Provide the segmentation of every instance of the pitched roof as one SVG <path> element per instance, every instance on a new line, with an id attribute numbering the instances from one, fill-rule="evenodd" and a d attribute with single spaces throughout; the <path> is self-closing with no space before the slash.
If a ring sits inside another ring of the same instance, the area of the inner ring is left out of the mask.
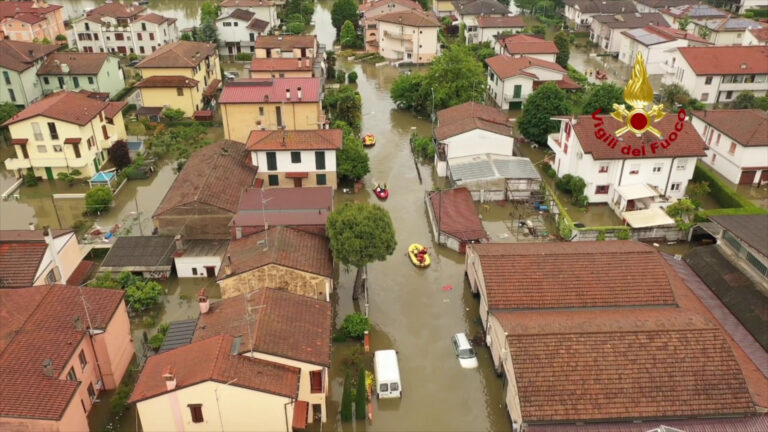
<path id="1" fill-rule="evenodd" d="M 755 413 L 755 408 L 740 367 L 731 348 L 720 329 L 709 320 L 695 313 L 674 308 L 644 309 L 495 313 L 505 329 L 519 397 L 522 417 L 526 423 L 547 422 L 605 421 L 636 419 L 695 417 Z"/>
<path id="2" fill-rule="evenodd" d="M 768 146 L 768 113 L 758 109 L 739 110 L 733 109 L 720 109 L 722 110 L 696 111 L 691 114 L 724 133 L 729 137 L 733 139 L 741 145 L 749 147 L 756 146 Z"/>
<path id="3" fill-rule="evenodd" d="M 146 10 L 146 8 L 142 6 L 132 5 L 127 5 L 117 2 L 113 2 L 111 3 L 107 3 L 90 10 L 85 14 L 87 15 L 103 16 L 115 18 L 131 18 L 140 14 Z"/>
<path id="4" fill-rule="evenodd" d="M 250 21 L 254 17 L 255 13 L 244 9 L 237 8 L 233 10 L 227 18 L 237 19 L 244 21 Z M 222 19 L 224 18 L 219 18 Z"/>
<path id="5" fill-rule="evenodd" d="M 265 231 L 247 236 L 230 242 L 226 254 L 231 263 L 231 274 L 227 274 L 222 266 L 218 279 L 220 280 L 263 267 L 272 264 L 326 277 L 333 277 L 333 261 L 329 247 L 329 240 L 325 237 L 282 226 L 274 226 Z M 266 250 L 258 243 L 263 241 L 266 245 Z"/>
<path id="6" fill-rule="evenodd" d="M 310 78 L 284 78 L 262 79 L 239 79 L 228 82 L 224 87 L 219 98 L 219 104 L 234 103 L 254 103 L 307 102 L 319 102 L 321 93 L 320 78 Z M 297 95 L 300 87 L 302 92 L 301 99 Z"/>
<path id="7" fill-rule="evenodd" d="M 473 102 L 468 102 L 438 111 L 437 116 L 439 126 L 435 128 L 434 133 L 435 137 L 439 140 L 444 140 L 464 133 L 476 129 L 480 129 L 506 136 L 512 136 L 510 123 L 508 117 L 499 109 L 485 105 Z"/>
<path id="8" fill-rule="evenodd" d="M 727 17 L 729 18 L 712 19 L 698 20 L 694 20 L 697 24 L 705 26 L 713 31 L 720 32 L 739 32 L 754 28 L 760 28 L 764 27 L 762 23 L 747 18 L 739 17 Z"/>
<path id="9" fill-rule="evenodd" d="M 243 194 L 240 200 L 237 212 L 230 223 L 231 226 L 264 226 L 266 220 L 269 226 L 279 226 L 326 225 L 327 217 L 333 207 L 333 191 L 331 186 L 323 187 L 301 188 L 291 188 L 247 189 Z"/>
<path id="10" fill-rule="evenodd" d="M 171 23 L 176 22 L 176 18 L 167 17 L 156 13 L 150 13 L 141 16 L 135 20 L 138 21 L 145 21 L 159 25 L 165 22 Z"/>
<path id="11" fill-rule="evenodd" d="M 294 399 L 298 397 L 299 382 L 301 369 L 270 361 L 231 353 L 234 338 L 229 335 L 219 335 L 149 357 L 130 396 L 129 403 L 135 403 L 171 392 L 167 388 L 163 375 L 172 371 L 176 380 L 176 390 L 211 381 L 251 390 L 268 393 Z"/>
<path id="12" fill-rule="evenodd" d="M 331 303 L 282 290 L 269 288 L 264 288 L 248 293 L 246 300 L 250 311 L 250 320 L 247 315 L 242 294 L 212 303 L 208 313 L 200 315 L 193 342 L 205 339 L 216 335 L 225 334 L 243 338 L 239 352 L 244 353 L 249 352 L 251 348 L 248 325 L 253 338 L 253 350 L 285 358 L 323 366 L 330 366 L 331 358 L 331 332 L 333 325 L 333 308 Z"/>
<path id="13" fill-rule="evenodd" d="M 358 8 L 360 12 L 365 12 L 371 9 L 391 4 L 393 3 L 410 9 L 418 10 L 422 10 L 421 5 L 417 2 L 410 0 L 377 0 L 375 1 L 371 1 L 363 2 Z"/>
<path id="14" fill-rule="evenodd" d="M 605 142 L 597 138 L 595 134 L 595 122 L 591 116 L 585 115 L 575 117 L 577 121 L 572 127 L 584 152 L 591 154 L 595 160 L 610 160 L 634 158 L 665 158 L 689 156 L 705 156 L 705 143 L 689 122 L 678 133 L 678 138 L 665 149 L 658 145 L 654 154 L 651 150 L 650 144 L 663 140 L 648 132 L 638 137 L 631 133 L 626 133 L 621 136 L 621 141 L 613 148 L 609 147 Z M 654 123 L 654 127 L 660 130 L 665 138 L 664 134 L 673 131 L 678 117 L 673 113 Z M 608 115 L 597 116 L 604 122 L 602 128 L 610 134 L 626 125 Z M 645 155 L 635 156 L 622 153 L 621 148 L 628 145 L 633 149 L 640 149 L 645 148 Z M 571 118 L 560 118 L 564 121 L 571 121 Z"/>
<path id="15" fill-rule="evenodd" d="M 760 215 L 723 215 L 711 216 L 710 219 L 715 222 L 734 235 L 765 256 L 768 256 L 768 215 L 762 214 Z"/>
<path id="16" fill-rule="evenodd" d="M 662 9 L 671 7 L 684 5 L 689 4 L 693 1 L 691 0 L 635 0 L 639 3 L 651 7 L 658 9 Z"/>
<path id="17" fill-rule="evenodd" d="M 668 25 L 662 14 L 657 12 L 649 13 L 636 13 L 627 13 L 611 15 L 597 15 L 593 17 L 593 20 L 610 28 L 639 28 L 648 25 L 668 26 Z"/>
<path id="18" fill-rule="evenodd" d="M 265 31 L 270 24 L 268 21 L 262 20 L 258 18 L 254 18 L 248 23 L 247 28 L 255 30 L 259 32 L 261 32 Z"/>
<path id="19" fill-rule="evenodd" d="M 67 380 L 60 375 L 67 373 L 63 368 L 75 354 L 75 350 L 86 335 L 88 328 L 83 301 L 89 306 L 87 316 L 94 329 L 105 329 L 108 325 L 123 300 L 123 291 L 118 290 L 58 285 L 47 285 L 20 289 L 0 290 L 0 320 L 3 324 L 0 328 L 0 375 L 3 383 L 0 387 L 0 417 L 32 418 L 50 420 L 60 419 L 81 383 Z M 46 376 L 42 366 L 45 359 L 50 359 L 53 367 L 53 377 Z M 78 316 L 84 327 L 79 331 L 73 323 Z"/>
<path id="20" fill-rule="evenodd" d="M 456 0 L 451 2 L 456 12 L 462 15 L 491 15 L 498 14 L 505 15 L 509 13 L 509 8 L 494 0 Z"/>
<path id="21" fill-rule="evenodd" d="M 137 64 L 135 68 L 193 68 L 200 64 L 203 60 L 210 56 L 215 55 L 216 51 L 216 44 L 210 43 L 186 41 L 178 41 L 163 46 Z"/>
<path id="22" fill-rule="evenodd" d="M 729 17 L 729 13 L 709 5 L 705 4 L 687 4 L 685 5 L 673 6 L 662 10 L 662 12 L 676 18 L 687 17 L 691 19 L 711 18 L 722 17 Z"/>
<path id="23" fill-rule="evenodd" d="M 262 6 L 266 7 L 270 6 L 274 6 L 274 2 L 267 0 L 223 0 L 220 5 L 222 7 L 257 7 Z"/>
<path id="24" fill-rule="evenodd" d="M 48 45 L 43 45 L 29 42 L 15 41 L 7 40 L 0 40 L 0 67 L 19 72 L 26 70 L 33 66 L 35 61 L 57 50 L 58 46 L 54 44 Z M 3 1 L 0 5 L 9 3 Z"/>
<path id="25" fill-rule="evenodd" d="M 765 60 L 768 56 L 768 46 L 715 46 L 711 47 L 684 47 L 678 48 L 679 53 L 690 66 L 696 75 L 759 74 L 768 73 L 768 64 Z"/>
<path id="26" fill-rule="evenodd" d="M 95 75 L 100 72 L 107 59 L 108 54 L 104 53 L 85 53 L 63 52 L 57 52 L 51 54 L 38 70 L 36 75 Z M 63 65 L 69 66 L 68 73 L 62 70 Z"/>
<path id="27" fill-rule="evenodd" d="M 209 145 L 193 153 L 155 211 L 154 216 L 158 216 L 167 211 L 186 204 L 197 203 L 217 207 L 232 213 L 236 211 L 242 190 L 252 185 L 255 178 L 255 170 L 247 160 L 248 154 L 244 144 L 234 141 L 226 140 L 218 143 Z"/>
<path id="28" fill-rule="evenodd" d="M 579 10 L 582 14 L 612 14 L 637 11 L 637 9 L 633 2 L 629 0 L 614 0 L 610 1 L 600 0 L 565 0 L 564 3 L 569 6 L 574 7 L 578 6 Z"/>
<path id="29" fill-rule="evenodd" d="M 630 241 L 612 241 L 604 242 L 531 243 L 499 244 L 492 243 L 472 245 L 479 257 L 485 284 L 489 309 L 533 309 L 634 306 L 645 305 L 675 305 L 675 299 L 672 292 L 668 266 L 658 252 L 652 246 Z"/>
<path id="30" fill-rule="evenodd" d="M 16 20 L 24 22 L 24 23 L 33 24 L 47 20 L 42 16 L 37 14 L 25 13 L 21 13 L 7 20 Z"/>
<path id="31" fill-rule="evenodd" d="M 565 423 L 557 424 L 536 424 L 530 425 L 526 428 L 526 432 L 674 432 L 678 431 L 693 432 L 717 432 L 721 431 L 738 432 L 763 432 L 768 429 L 768 415 L 754 415 L 745 417 L 709 418 L 700 418 L 680 420 L 648 420 L 644 422 L 631 423 L 625 422 L 589 423 L 569 424 Z"/>
<path id="32" fill-rule="evenodd" d="M 45 255 L 48 245 L 44 242 L 0 242 L 0 288 L 17 288 L 34 285 L 38 268 Z"/>
<path id="33" fill-rule="evenodd" d="M 532 57 L 519 57 L 515 58 L 503 55 L 497 55 L 486 59 L 486 62 L 499 77 L 499 78 L 504 79 L 522 74 L 530 77 L 534 79 L 539 79 L 534 73 L 525 69 L 532 67 L 538 67 L 558 72 L 562 74 L 567 74 L 566 70 L 556 63 L 547 61 Z"/>
<path id="34" fill-rule="evenodd" d="M 23 1 L 13 2 L 5 1 L 0 3 L 0 21 L 6 18 L 13 17 L 18 14 L 25 14 L 44 15 L 62 8 L 63 6 L 59 5 L 47 4 L 43 7 L 38 3 L 31 1 Z"/>
<path id="35" fill-rule="evenodd" d="M 753 37 L 759 41 L 764 41 L 762 42 L 768 41 L 768 26 L 764 27 L 758 28 L 752 28 L 748 30 L 753 36 Z"/>
<path id="36" fill-rule="evenodd" d="M 272 49 L 279 48 L 284 51 L 296 48 L 315 48 L 317 41 L 317 37 L 313 35 L 264 35 L 257 38 L 255 45 L 255 49 Z"/>
<path id="37" fill-rule="evenodd" d="M 32 104 L 6 121 L 2 126 L 6 126 L 38 116 L 42 116 L 75 124 L 82 126 L 87 124 L 95 117 L 109 106 L 108 102 L 101 101 L 88 97 L 84 94 L 67 91 L 61 91 L 52 94 Z"/>
<path id="38" fill-rule="evenodd" d="M 516 15 L 514 16 L 504 16 L 500 17 L 484 16 L 478 16 L 476 19 L 479 28 L 505 28 L 526 27 L 521 15 Z"/>
<path id="39" fill-rule="evenodd" d="M 320 129 L 318 130 L 298 130 L 294 131 L 278 130 L 252 130 L 247 141 L 247 149 L 254 151 L 276 150 L 279 151 L 302 150 L 337 150 L 342 148 L 342 133 L 341 129 Z"/>
<path id="40" fill-rule="evenodd" d="M 520 34 L 503 37 L 498 37 L 497 40 L 506 50 L 510 55 L 519 54 L 557 54 L 559 51 L 554 43 L 537 37 L 521 34 Z"/>
<path id="41" fill-rule="evenodd" d="M 175 250 L 174 237 L 150 236 L 119 236 L 108 252 L 101 264 L 101 269 L 115 269 L 135 267 L 136 268 L 152 268 L 167 267 L 169 271 L 173 263 L 173 259 L 172 255 Z"/>
<path id="42" fill-rule="evenodd" d="M 119 113 L 129 104 L 125 101 L 119 101 L 117 102 L 108 102 L 107 106 L 104 110 L 104 114 L 108 119 L 112 119 Z"/>
<path id="43" fill-rule="evenodd" d="M 472 241 L 486 238 L 487 234 L 484 229 L 482 222 L 478 216 L 473 199 L 469 190 L 465 188 L 454 188 L 456 189 L 444 190 L 435 192 L 430 195 L 430 202 L 439 230 L 449 235 L 462 241 Z"/>
<path id="44" fill-rule="evenodd" d="M 415 27 L 440 27 L 440 23 L 432 11 L 425 12 L 420 10 L 404 10 L 406 11 L 395 12 L 371 17 L 373 20 Z"/>
<path id="45" fill-rule="evenodd" d="M 197 80 L 180 75 L 156 75 L 143 79 L 134 86 L 138 88 L 163 88 L 172 87 L 176 88 L 180 87 L 189 88 L 193 88 L 197 86 L 198 82 Z"/>
<path id="46" fill-rule="evenodd" d="M 254 58 L 251 62 L 249 71 L 267 71 L 271 72 L 286 71 L 313 71 L 313 59 L 307 58 Z"/>

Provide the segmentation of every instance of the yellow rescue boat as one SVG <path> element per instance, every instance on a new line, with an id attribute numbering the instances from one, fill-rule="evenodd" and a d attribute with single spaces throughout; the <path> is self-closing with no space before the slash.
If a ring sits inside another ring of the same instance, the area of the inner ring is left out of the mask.
<path id="1" fill-rule="evenodd" d="M 427 248 L 419 244 L 415 243 L 409 246 L 408 250 L 408 254 L 411 261 L 416 267 L 425 268 L 430 265 L 430 257 L 427 252 Z"/>
<path id="2" fill-rule="evenodd" d="M 369 133 L 370 134 L 365 135 L 362 140 L 364 146 L 372 146 L 376 144 L 376 139 L 374 135 Z"/>

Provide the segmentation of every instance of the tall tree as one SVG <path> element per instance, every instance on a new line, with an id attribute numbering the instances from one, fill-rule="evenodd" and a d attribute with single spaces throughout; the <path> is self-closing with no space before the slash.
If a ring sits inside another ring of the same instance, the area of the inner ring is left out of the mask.
<path id="1" fill-rule="evenodd" d="M 758 104 L 758 98 L 755 97 L 754 93 L 748 91 L 744 91 L 739 93 L 735 99 L 730 103 L 730 108 L 735 109 L 749 109 L 756 108 Z"/>
<path id="2" fill-rule="evenodd" d="M 356 384 L 355 401 L 355 418 L 358 420 L 365 420 L 366 416 L 368 397 L 366 388 L 365 379 L 365 368 L 360 366 Z"/>
<path id="3" fill-rule="evenodd" d="M 344 137 L 342 149 L 337 152 L 337 173 L 340 178 L 356 181 L 362 178 L 370 172 L 369 156 L 365 151 L 361 142 L 355 135 L 349 134 Z"/>
<path id="4" fill-rule="evenodd" d="M 343 392 L 341 402 L 341 421 L 351 421 L 353 418 L 353 407 L 354 403 L 351 391 L 352 391 L 352 384 L 350 380 L 350 375 L 349 370 L 347 370 L 345 376 L 343 384 Z"/>
<path id="5" fill-rule="evenodd" d="M 0 103 L 0 124 L 4 123 L 20 111 L 17 106 L 9 102 Z"/>
<path id="6" fill-rule="evenodd" d="M 337 89 L 328 89 L 323 100 L 323 107 L 333 120 L 339 120 L 343 121 L 357 133 L 360 132 L 362 113 L 362 105 L 360 93 L 352 87 L 347 85 L 344 85 Z"/>
<path id="7" fill-rule="evenodd" d="M 217 29 L 215 24 L 215 20 L 205 19 L 198 28 L 195 29 L 193 37 L 195 41 L 206 42 L 214 43 L 218 41 L 218 36 Z"/>
<path id="8" fill-rule="evenodd" d="M 684 16 L 678 20 L 678 28 L 685 31 L 691 23 L 691 20 L 688 15 Z"/>
<path id="9" fill-rule="evenodd" d="M 613 83 L 601 83 L 603 84 L 593 86 L 588 93 L 585 101 L 581 109 L 581 114 L 591 114 L 598 109 L 602 109 L 602 113 L 606 114 L 613 111 L 613 104 L 625 104 L 623 97 L 623 89 Z"/>
<path id="10" fill-rule="evenodd" d="M 363 202 L 350 203 L 348 202 L 337 208 L 330 214 L 327 220 L 327 230 L 330 241 L 330 248 L 335 259 L 347 268 L 351 266 L 358 268 L 353 289 L 353 300 L 358 299 L 363 287 L 363 270 L 366 265 L 375 261 L 383 261 L 393 253 L 397 244 L 394 227 L 389 214 L 385 209 L 377 205 Z"/>
<path id="11" fill-rule="evenodd" d="M 356 31 L 354 25 L 351 21 L 345 21 L 341 29 L 340 36 L 340 44 L 342 48 L 358 48 L 358 40 Z"/>
<path id="12" fill-rule="evenodd" d="M 540 144 L 545 144 L 547 140 L 547 135 L 558 130 L 558 122 L 551 120 L 552 117 L 560 115 L 566 115 L 570 113 L 570 107 L 568 106 L 566 93 L 553 82 L 548 82 L 541 86 L 528 97 L 523 107 L 522 113 L 518 122 L 519 129 L 525 138 Z"/>
<path id="13" fill-rule="evenodd" d="M 216 3 L 210 1 L 206 1 L 201 5 L 200 14 L 201 18 L 201 22 L 208 20 L 216 22 L 215 21 L 218 17 L 220 13 L 220 6 Z"/>
<path id="14" fill-rule="evenodd" d="M 553 40 L 559 52 L 556 56 L 556 63 L 562 67 L 567 69 L 570 55 L 570 37 L 567 32 L 561 31 L 556 34 L 555 35 Z"/>
<path id="15" fill-rule="evenodd" d="M 131 161 L 129 151 L 127 144 L 125 140 L 117 140 L 108 150 L 109 158 L 117 169 L 122 169 L 129 165 L 130 165 Z"/>
<path id="16" fill-rule="evenodd" d="M 358 22 L 359 17 L 358 12 L 358 4 L 356 0 L 336 0 L 333 5 L 331 12 L 332 24 L 336 30 L 337 34 L 339 34 L 344 23 L 344 22 L 349 21 L 353 23 L 353 25 Z"/>

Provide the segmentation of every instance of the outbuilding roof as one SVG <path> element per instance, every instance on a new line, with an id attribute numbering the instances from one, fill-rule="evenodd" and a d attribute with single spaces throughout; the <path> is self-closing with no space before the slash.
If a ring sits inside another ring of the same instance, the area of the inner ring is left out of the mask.
<path id="1" fill-rule="evenodd" d="M 530 159 L 523 157 L 519 157 L 485 153 L 487 154 L 474 155 L 452 158 L 448 158 L 448 164 L 452 181 L 461 182 L 496 178 L 515 179 L 532 179 L 541 180 L 540 176 Z"/>
<path id="2" fill-rule="evenodd" d="M 727 231 L 741 240 L 768 258 L 768 215 L 764 214 L 757 215 L 723 215 L 711 216 L 710 219 L 721 226 Z"/>
<path id="3" fill-rule="evenodd" d="M 119 236 L 105 257 L 101 265 L 101 271 L 169 271 L 173 263 L 172 255 L 175 250 L 174 237 L 152 236 Z"/>
<path id="4" fill-rule="evenodd" d="M 487 237 L 482 222 L 478 216 L 470 191 L 466 188 L 458 188 L 454 189 L 437 191 L 430 195 L 430 202 L 438 230 L 461 241 L 478 241 Z"/>

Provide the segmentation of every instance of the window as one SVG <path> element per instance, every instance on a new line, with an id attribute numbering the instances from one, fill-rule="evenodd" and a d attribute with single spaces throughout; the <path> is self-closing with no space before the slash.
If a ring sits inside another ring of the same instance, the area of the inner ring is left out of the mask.
<path id="1" fill-rule="evenodd" d="M 49 78 L 47 77 L 43 77 L 43 81 L 45 85 L 49 85 L 50 83 Z"/>
<path id="2" fill-rule="evenodd" d="M 323 374 L 322 370 L 313 370 L 315 371 L 310 371 L 309 375 L 310 377 L 311 393 L 323 393 Z"/>
<path id="3" fill-rule="evenodd" d="M 204 419 L 202 411 L 202 404 L 189 404 L 188 406 L 190 410 L 191 418 L 193 423 L 201 423 L 205 420 Z"/>
<path id="4" fill-rule="evenodd" d="M 687 167 L 687 162 L 689 162 L 685 159 L 681 159 L 683 160 L 679 160 L 677 163 L 676 169 L 679 170 L 685 170 Z"/>
<path id="5" fill-rule="evenodd" d="M 92 383 L 89 383 L 87 390 L 91 401 L 92 402 L 95 400 L 96 396 L 94 388 Z"/>
<path id="6" fill-rule="evenodd" d="M 86 31 L 90 31 L 90 28 L 89 23 L 85 23 L 85 29 Z"/>
<path id="7" fill-rule="evenodd" d="M 599 167 L 599 173 L 607 173 L 608 171 L 609 166 L 606 164 L 601 164 Z"/>
<path id="8" fill-rule="evenodd" d="M 177 95 L 178 96 L 183 96 L 184 94 L 184 92 L 183 88 L 178 88 L 176 89 Z"/>
<path id="9" fill-rule="evenodd" d="M 87 365 L 87 359 L 83 349 L 82 351 L 82 348 L 78 356 L 79 361 L 82 369 L 84 370 Z"/>
<path id="10" fill-rule="evenodd" d="M 143 40 L 143 36 L 142 33 L 138 33 L 137 36 L 137 40 L 141 41 Z"/>
<path id="11" fill-rule="evenodd" d="M 124 36 L 123 33 L 115 33 L 115 35 L 114 36 L 116 41 L 120 41 L 124 40 Z"/>
<path id="12" fill-rule="evenodd" d="M 238 27 L 239 22 L 238 24 L 238 22 L 233 22 L 233 26 L 236 27 Z"/>
<path id="13" fill-rule="evenodd" d="M 155 39 L 154 33 L 149 33 L 149 39 L 152 41 L 156 40 Z"/>
<path id="14" fill-rule="evenodd" d="M 229 22 L 224 22 L 223 25 L 225 27 L 230 27 L 233 25 Z"/>
<path id="15" fill-rule="evenodd" d="M 75 371 L 73 367 L 72 366 L 67 374 L 66 379 L 70 381 L 78 381 L 78 379 Z"/>
<path id="16" fill-rule="evenodd" d="M 44 145 L 38 145 L 37 148 L 38 153 L 47 153 L 47 147 Z"/>
<path id="17" fill-rule="evenodd" d="M 654 164 L 652 171 L 654 173 L 661 173 L 661 172 L 663 168 L 663 164 L 657 163 L 659 164 Z"/>
<path id="18" fill-rule="evenodd" d="M 278 175 L 269 175 L 268 178 L 268 185 L 271 186 L 279 186 L 279 179 Z"/>
<path id="19" fill-rule="evenodd" d="M 276 156 L 276 152 L 268 152 L 266 153 L 267 165 L 267 170 L 270 171 L 276 171 L 277 169 Z"/>
<path id="20" fill-rule="evenodd" d="M 315 161 L 316 169 L 319 170 L 324 170 L 326 169 L 325 158 L 325 152 L 323 151 L 316 151 L 315 154 Z"/>
<path id="21" fill-rule="evenodd" d="M 63 150 L 62 146 L 60 145 L 54 145 L 53 148 L 54 152 L 62 152 Z"/>
<path id="22" fill-rule="evenodd" d="M 141 23 L 141 29 L 142 31 L 146 31 L 146 23 Z"/>
<path id="23" fill-rule="evenodd" d="M 564 127 L 565 133 L 565 140 L 568 141 L 570 137 L 571 130 L 571 126 L 570 122 L 566 122 Z"/>
<path id="24" fill-rule="evenodd" d="M 145 50 L 144 46 L 140 46 L 139 48 L 139 52 L 142 54 L 146 53 L 145 52 Z"/>
<path id="25" fill-rule="evenodd" d="M 737 144 L 735 142 L 731 142 L 730 148 L 729 149 L 729 153 L 732 155 L 734 155 L 736 150 Z"/>
<path id="26" fill-rule="evenodd" d="M 596 194 L 608 194 L 610 185 L 598 185 L 600 186 L 596 186 L 595 193 Z"/>
<path id="27" fill-rule="evenodd" d="M 57 131 L 56 124 L 53 122 L 48 122 L 47 124 L 52 141 L 53 140 L 58 140 L 59 138 Z"/>
<path id="28" fill-rule="evenodd" d="M 9 97 L 12 102 L 16 102 L 15 93 L 12 89 L 8 89 Z"/>
<path id="29" fill-rule="evenodd" d="M 390 386 L 390 391 L 398 391 L 399 389 L 399 384 L 397 383 L 391 383 Z"/>
<path id="30" fill-rule="evenodd" d="M 701 96 L 700 100 L 703 102 L 704 102 L 708 101 L 709 95 L 709 93 L 702 93 Z"/>
<path id="31" fill-rule="evenodd" d="M 80 86 L 79 82 L 79 78 L 77 77 L 73 77 L 73 82 L 74 88 L 79 88 Z"/>
<path id="32" fill-rule="evenodd" d="M 11 85 L 11 82 L 9 73 L 6 71 L 4 71 L 2 72 L 4 80 L 6 84 L 7 85 Z"/>
<path id="33" fill-rule="evenodd" d="M 92 85 L 94 84 L 94 78 L 92 77 L 88 77 L 88 82 L 91 86 Z"/>
<path id="34" fill-rule="evenodd" d="M 81 156 L 79 145 L 78 143 L 74 144 L 73 143 L 73 148 L 75 155 L 76 158 L 80 158 Z"/>
<path id="35" fill-rule="evenodd" d="M 259 116 L 264 116 L 264 107 L 259 107 Z"/>
<path id="36" fill-rule="evenodd" d="M 325 174 L 317 174 L 316 178 L 316 182 L 318 186 L 328 185 L 327 184 L 327 175 Z"/>
<path id="37" fill-rule="evenodd" d="M 297 152 L 291 152 L 291 162 L 294 163 L 301 163 L 301 152 L 295 151 Z"/>
<path id="38" fill-rule="evenodd" d="M 731 99 L 733 96 L 733 92 L 731 91 L 730 91 L 726 92 L 725 100 L 726 99 Z"/>
<path id="39" fill-rule="evenodd" d="M 106 125 L 102 125 L 102 131 L 104 139 L 108 139 L 110 138 L 109 134 L 107 130 L 107 126 Z"/>
<path id="40" fill-rule="evenodd" d="M 380 392 L 387 392 L 389 391 L 389 387 L 388 384 L 384 383 L 385 384 L 380 384 Z"/>
<path id="41" fill-rule="evenodd" d="M 255 35 L 254 33 L 250 33 L 249 36 L 249 40 L 252 42 L 256 41 L 255 40 Z"/>
<path id="42" fill-rule="evenodd" d="M 673 191 L 679 191 L 681 188 L 681 183 L 679 182 L 675 182 L 677 183 L 672 183 L 670 188 L 672 192 Z"/>
<path id="43" fill-rule="evenodd" d="M 192 275 L 197 276 L 195 275 L 199 275 L 198 274 L 197 268 L 194 267 L 190 270 L 192 271 Z"/>
<path id="44" fill-rule="evenodd" d="M 88 413 L 87 412 L 84 401 L 85 400 L 81 399 L 81 405 L 83 409 L 84 413 Z"/>
<path id="45" fill-rule="evenodd" d="M 706 77 L 705 81 L 705 85 L 710 85 L 712 83 L 713 77 L 711 76 L 707 76 L 709 77 Z"/>

